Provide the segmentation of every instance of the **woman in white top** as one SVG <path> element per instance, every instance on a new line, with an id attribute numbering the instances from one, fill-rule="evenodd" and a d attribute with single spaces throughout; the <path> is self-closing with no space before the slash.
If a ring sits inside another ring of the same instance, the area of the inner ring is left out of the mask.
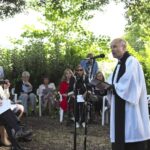
<path id="1" fill-rule="evenodd" d="M 49 80 L 49 79 L 46 75 L 43 79 L 43 85 L 42 83 L 39 87 L 39 96 L 41 97 L 42 103 L 42 110 L 44 113 L 47 109 L 48 107 L 48 111 L 50 114 L 51 109 L 51 105 L 54 103 L 55 93 L 56 88 L 54 83 L 50 83 Z"/>
<path id="2" fill-rule="evenodd" d="M 11 109 L 14 113 L 18 113 L 19 111 L 18 120 L 20 120 L 24 112 L 24 107 L 20 104 L 14 104 L 10 99 L 10 94 L 9 90 L 10 84 L 9 80 L 6 79 L 4 85 L 3 83 L 3 88 L 1 84 L 0 89 L 0 97 L 4 100 L 9 100 L 11 104 L 10 110 Z"/>

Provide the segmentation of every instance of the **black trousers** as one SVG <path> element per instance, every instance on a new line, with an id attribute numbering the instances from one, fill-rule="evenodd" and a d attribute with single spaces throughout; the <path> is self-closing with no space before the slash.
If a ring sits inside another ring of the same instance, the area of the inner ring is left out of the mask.
<path id="1" fill-rule="evenodd" d="M 101 110 L 102 113 L 103 100 L 103 97 L 102 96 L 98 96 L 98 101 L 95 101 L 94 104 L 96 114 L 98 112 L 99 114 Z"/>
<path id="2" fill-rule="evenodd" d="M 7 111 L 1 114 L 0 117 L 0 121 L 2 125 L 4 125 L 5 128 L 7 132 L 9 138 L 13 146 L 16 147 L 18 144 L 14 138 L 13 134 L 12 133 L 12 129 L 14 129 L 16 133 L 19 129 L 20 131 L 20 128 L 18 124 L 17 119 L 15 115 L 11 110 L 7 110 Z"/>
<path id="3" fill-rule="evenodd" d="M 6 111 L 0 115 L 0 121 L 5 127 L 5 125 L 9 127 L 11 129 L 15 129 L 13 130 L 18 131 L 20 128 L 18 124 L 17 119 L 14 113 L 13 113 L 10 109 Z"/>
<path id="4" fill-rule="evenodd" d="M 74 105 L 75 99 L 71 97 L 69 98 L 68 99 L 68 119 L 71 119 L 69 118 L 74 117 Z"/>
<path id="5" fill-rule="evenodd" d="M 125 143 L 124 146 L 124 150 L 150 150 L 150 140 L 146 140 L 148 141 L 137 142 L 131 143 Z M 115 147 L 115 143 L 112 143 L 112 150 L 120 150 Z"/>
<path id="6" fill-rule="evenodd" d="M 81 124 L 83 122 L 85 122 L 85 113 L 84 102 L 80 102 L 82 103 L 76 103 L 76 121 L 79 122 L 80 120 Z"/>

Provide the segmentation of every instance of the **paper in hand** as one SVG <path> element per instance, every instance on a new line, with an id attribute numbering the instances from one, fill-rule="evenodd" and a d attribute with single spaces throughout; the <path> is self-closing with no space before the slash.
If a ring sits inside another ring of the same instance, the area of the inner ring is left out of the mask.
<path id="1" fill-rule="evenodd" d="M 84 101 L 83 95 L 77 95 L 77 103 L 85 102 Z"/>
<path id="2" fill-rule="evenodd" d="M 95 86 L 99 91 L 100 89 L 100 91 L 109 89 L 111 85 L 106 82 L 97 80 L 98 79 L 95 79 L 91 81 L 91 85 Z"/>
<path id="3" fill-rule="evenodd" d="M 0 114 L 1 114 L 10 109 L 11 105 L 11 102 L 8 100 L 2 100 L 2 105 L 0 107 Z"/>

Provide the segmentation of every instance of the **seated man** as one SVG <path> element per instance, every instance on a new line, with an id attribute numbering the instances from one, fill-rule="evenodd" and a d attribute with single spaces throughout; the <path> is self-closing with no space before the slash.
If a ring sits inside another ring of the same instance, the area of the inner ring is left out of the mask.
<path id="1" fill-rule="evenodd" d="M 21 82 L 20 80 L 17 84 L 16 82 L 15 93 L 17 93 L 19 97 L 19 100 L 23 101 L 22 102 L 23 107 L 24 105 L 24 111 L 27 116 L 28 114 L 28 104 L 31 104 L 32 110 L 32 115 L 36 114 L 35 113 L 36 101 L 36 97 L 34 93 L 33 92 L 33 87 L 31 83 L 29 81 L 30 76 L 29 72 L 25 71 L 22 73 L 22 77 Z"/>
<path id="2" fill-rule="evenodd" d="M 85 71 L 89 79 L 90 82 L 96 75 L 96 74 L 98 71 L 99 70 L 97 61 L 93 61 L 92 56 L 93 58 L 93 54 L 91 53 L 90 52 L 87 56 L 87 60 L 82 60 L 80 63 L 80 64 Z"/>

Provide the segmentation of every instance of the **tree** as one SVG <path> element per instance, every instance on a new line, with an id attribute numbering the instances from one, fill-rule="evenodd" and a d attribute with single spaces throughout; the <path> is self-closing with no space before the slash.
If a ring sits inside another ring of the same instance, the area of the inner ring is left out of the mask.
<path id="1" fill-rule="evenodd" d="M 89 10 L 100 9 L 102 5 L 106 4 L 107 1 L 94 0 L 90 2 L 90 0 L 47 0 L 46 4 L 40 5 L 35 1 L 31 2 L 34 9 L 39 10 L 44 15 L 44 19 L 40 19 L 41 23 L 44 27 L 44 29 L 38 29 L 33 26 L 26 26 L 24 32 L 21 37 L 17 40 L 13 40 L 15 47 L 10 51 L 6 51 L 10 54 L 9 71 L 7 69 L 7 75 L 13 79 L 15 77 L 11 77 L 11 71 L 15 71 L 16 78 L 18 78 L 23 70 L 28 70 L 31 74 L 32 80 L 34 85 L 36 86 L 40 84 L 40 78 L 45 74 L 49 75 L 50 78 L 56 83 L 58 83 L 62 75 L 65 68 L 69 68 L 73 69 L 79 63 L 82 58 L 85 58 L 88 52 L 94 52 L 95 55 L 100 53 L 100 47 L 102 48 L 101 53 L 105 53 L 109 51 L 108 44 L 109 38 L 101 36 L 96 37 L 90 32 L 86 30 L 82 27 L 82 20 L 90 18 Z M 0 65 L 4 63 L 0 61 Z"/>
<path id="2" fill-rule="evenodd" d="M 0 3 L 0 18 L 3 19 L 7 17 L 11 17 L 15 15 L 16 13 L 20 13 L 25 7 L 26 2 L 24 1 L 26 0 L 1 0 Z"/>
<path id="3" fill-rule="evenodd" d="M 143 50 L 149 45 L 150 39 L 150 20 L 149 16 L 150 12 L 150 1 L 148 0 L 133 0 L 135 1 L 124 0 L 126 5 L 127 12 L 126 13 L 126 17 L 128 20 L 128 24 L 126 30 L 126 40 L 127 38 L 130 44 L 131 44 L 134 49 L 138 51 Z"/>
<path id="4" fill-rule="evenodd" d="M 126 13 L 126 17 L 128 20 L 128 25 L 127 25 L 125 37 L 131 46 L 135 51 L 140 52 L 138 53 L 139 57 L 141 54 L 142 58 L 140 60 L 143 66 L 144 71 L 145 75 L 148 92 L 150 92 L 150 62 L 149 64 L 150 56 L 150 51 L 149 53 L 150 45 L 150 20 L 149 16 L 150 12 L 150 1 L 148 0 L 136 0 L 132 1 L 128 0 L 124 0 L 126 5 L 127 12 Z"/>

